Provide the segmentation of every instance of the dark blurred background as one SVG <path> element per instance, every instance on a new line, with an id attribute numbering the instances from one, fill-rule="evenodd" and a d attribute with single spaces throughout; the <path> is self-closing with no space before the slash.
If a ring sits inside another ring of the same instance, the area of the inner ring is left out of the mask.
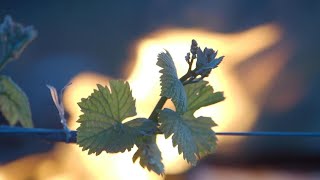
<path id="1" fill-rule="evenodd" d="M 243 85 L 250 95 L 250 86 L 260 80 L 258 76 L 251 82 L 252 76 L 247 70 L 254 69 L 258 71 L 272 71 L 272 65 L 267 68 L 255 66 L 261 59 L 272 58 L 279 48 L 288 48 L 286 62 L 261 96 L 254 97 L 259 105 L 259 113 L 251 131 L 295 131 L 320 132 L 320 69 L 320 53 L 319 49 L 320 35 L 320 1 L 276 0 L 230 0 L 220 1 L 212 0 L 192 1 L 188 0 L 180 1 L 158 0 L 140 1 L 34 1 L 0 0 L 0 16 L 1 22 L 5 15 L 10 14 L 14 20 L 26 25 L 33 25 L 39 33 L 38 38 L 27 48 L 18 61 L 10 64 L 5 68 L 4 73 L 12 76 L 13 80 L 19 84 L 29 97 L 35 127 L 48 128 L 61 128 L 58 115 L 45 85 L 50 84 L 60 89 L 76 75 L 84 71 L 91 71 L 113 78 L 128 78 L 126 74 L 122 73 L 125 66 L 135 59 L 132 49 L 136 41 L 149 34 L 165 27 L 190 28 L 199 28 L 223 34 L 242 32 L 261 25 L 271 23 L 275 24 L 281 28 L 282 32 L 280 40 L 276 44 L 237 64 L 233 69 L 239 83 Z M 239 179 L 283 179 L 288 178 L 287 174 L 298 173 L 302 176 L 288 176 L 292 178 L 315 179 L 320 178 L 320 147 L 319 138 L 251 137 L 237 144 L 237 152 L 229 153 L 220 152 L 201 161 L 197 167 L 178 175 L 168 175 L 167 179 L 207 179 L 215 175 L 199 177 L 197 173 L 215 173 L 219 179 L 231 177 L 227 170 L 231 168 L 232 172 L 240 174 Z M 32 154 L 52 152 L 54 145 L 28 139 L 0 138 L 0 163 L 4 166 L 9 163 Z M 284 176 L 275 176 L 273 171 L 285 171 Z M 251 172 L 258 167 L 267 171 L 260 170 L 256 173 Z M 292 103 L 283 105 L 287 101 Z"/>

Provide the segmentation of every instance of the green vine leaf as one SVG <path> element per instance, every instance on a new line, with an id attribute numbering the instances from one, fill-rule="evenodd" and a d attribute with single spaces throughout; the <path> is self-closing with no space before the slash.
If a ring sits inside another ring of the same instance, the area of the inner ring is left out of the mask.
<path id="1" fill-rule="evenodd" d="M 174 147 L 178 145 L 178 150 L 179 154 L 183 153 L 183 158 L 193 165 L 196 165 L 198 159 L 203 156 L 214 152 L 217 138 L 211 128 L 216 125 L 211 118 L 201 116 L 197 118 L 193 118 L 188 116 L 182 116 L 175 112 L 170 109 L 166 108 L 160 112 L 159 116 L 159 120 L 161 123 L 160 129 L 164 134 L 166 138 L 170 137 L 173 133 L 172 139 Z"/>
<path id="2" fill-rule="evenodd" d="M 172 134 L 172 141 L 174 147 L 178 145 L 178 152 L 183 153 L 183 157 L 190 163 L 194 166 L 196 164 L 198 159 L 206 155 L 214 152 L 216 145 L 217 139 L 214 132 L 211 128 L 216 125 L 211 118 L 202 116 L 195 118 L 193 113 L 201 107 L 216 103 L 224 99 L 222 92 L 213 93 L 213 88 L 207 84 L 209 82 L 202 81 L 198 83 L 190 84 L 185 87 L 188 98 L 188 106 L 186 114 L 181 115 L 171 110 L 166 108 L 159 113 L 159 121 L 161 124 L 159 128 L 164 134 L 166 138 L 170 137 Z"/>
<path id="3" fill-rule="evenodd" d="M 177 72 L 172 58 L 169 52 L 167 50 L 165 53 L 163 52 L 158 55 L 158 58 L 157 65 L 164 69 L 159 70 L 162 74 L 160 78 L 161 82 L 161 93 L 160 95 L 171 99 L 173 102 L 176 108 L 177 112 L 181 113 L 181 114 L 185 112 L 187 107 L 187 99 L 185 91 L 183 85 L 180 81 L 177 75 Z"/>
<path id="4" fill-rule="evenodd" d="M 162 159 L 161 152 L 155 142 L 155 135 L 152 139 L 152 137 L 146 137 L 147 139 L 143 142 L 138 144 L 138 149 L 135 153 L 132 159 L 134 163 L 137 159 L 140 159 L 139 164 L 144 168 L 146 167 L 149 171 L 153 171 L 159 175 L 163 175 L 164 173 L 164 166 L 162 162 Z"/>
<path id="5" fill-rule="evenodd" d="M 0 110 L 4 116 L 11 126 L 12 126 L 19 122 L 24 127 L 33 127 L 29 102 L 27 97 L 25 94 L 18 85 L 13 82 L 11 78 L 7 76 L 1 75 L 0 78 Z"/>
<path id="6" fill-rule="evenodd" d="M 121 123 L 125 119 L 136 115 L 135 100 L 134 100 L 128 83 L 123 81 L 113 80 L 110 83 L 110 89 L 98 84 L 98 90 L 95 90 L 88 98 L 84 98 L 78 103 L 83 113 L 78 121 L 80 123 L 80 127 L 78 128 L 77 143 L 85 150 L 89 149 L 89 154 L 94 153 L 98 155 L 103 151 L 111 153 L 123 152 L 126 150 L 130 150 L 133 146 L 141 137 L 152 134 L 156 129 L 156 124 L 148 119 L 142 118 L 137 118 L 125 123 Z"/>
<path id="7" fill-rule="evenodd" d="M 193 116 L 194 112 L 202 107 L 214 104 L 223 101 L 225 98 L 223 94 L 223 92 L 212 92 L 214 91 L 212 87 L 212 86 L 209 85 L 207 81 L 201 81 L 196 83 L 185 85 L 185 89 L 188 99 L 187 111 L 186 111 L 185 115 Z"/>

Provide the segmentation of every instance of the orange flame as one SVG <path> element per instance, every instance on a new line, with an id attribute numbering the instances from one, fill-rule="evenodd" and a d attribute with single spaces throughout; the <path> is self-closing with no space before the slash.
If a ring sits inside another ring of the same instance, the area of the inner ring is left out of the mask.
<path id="1" fill-rule="evenodd" d="M 252 79 L 247 81 L 253 81 L 253 96 L 247 93 L 247 89 L 239 79 L 234 68 L 245 60 L 278 43 L 282 33 L 277 26 L 270 24 L 257 27 L 240 33 L 226 34 L 215 33 L 199 29 L 166 29 L 155 32 L 143 38 L 136 43 L 136 60 L 128 63 L 133 67 L 124 68 L 133 91 L 133 95 L 136 99 L 137 112 L 139 116 L 146 117 L 150 114 L 159 97 L 160 92 L 158 67 L 156 65 L 156 55 L 165 48 L 170 52 L 175 62 L 179 77 L 188 69 L 183 57 L 189 49 L 191 39 L 196 39 L 203 49 L 205 45 L 219 50 L 219 55 L 226 55 L 225 60 L 219 68 L 215 69 L 208 79 L 216 91 L 224 91 L 227 99 L 223 102 L 216 105 L 202 108 L 195 115 L 211 116 L 220 126 L 215 131 L 245 131 L 250 129 L 258 113 L 259 109 L 254 98 L 258 96 L 284 65 L 284 61 L 271 63 L 263 62 L 262 67 L 274 70 L 266 72 L 254 71 L 248 72 L 262 79 L 259 83 Z M 58 144 L 53 152 L 48 153 L 48 158 L 41 155 L 36 155 L 32 157 L 28 157 L 5 166 L 0 167 L 0 179 L 8 176 L 9 169 L 19 169 L 21 163 L 25 165 L 30 163 L 36 159 L 46 159 L 38 165 L 34 164 L 30 167 L 37 167 L 34 172 L 36 179 L 128 179 L 134 177 L 138 179 L 162 179 L 162 178 L 141 168 L 138 163 L 133 164 L 131 159 L 135 150 L 121 154 L 109 154 L 103 153 L 99 156 L 88 155 L 75 145 Z M 81 113 L 76 103 L 82 98 L 88 96 L 95 88 L 97 83 L 106 84 L 109 78 L 92 73 L 81 73 L 72 79 L 72 85 L 66 90 L 64 98 L 65 106 L 71 114 L 70 121 L 72 130 L 78 126 L 75 122 Z M 158 141 L 161 150 L 162 150 L 167 173 L 177 173 L 185 171 L 189 166 L 178 156 L 177 149 L 173 148 L 171 142 L 159 136 Z M 219 138 L 219 146 L 220 150 L 228 144 L 238 142 L 240 138 Z M 43 172 L 53 172 L 50 177 Z M 31 172 L 27 171 L 20 174 L 28 174 Z"/>

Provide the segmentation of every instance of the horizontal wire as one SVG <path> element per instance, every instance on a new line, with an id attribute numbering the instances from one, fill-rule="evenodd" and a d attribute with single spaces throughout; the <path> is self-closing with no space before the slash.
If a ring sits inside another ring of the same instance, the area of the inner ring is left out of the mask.
<path id="1" fill-rule="evenodd" d="M 57 142 L 76 143 L 77 135 L 77 131 L 73 131 L 67 132 L 62 129 L 55 129 L 33 128 L 12 127 L 8 126 L 0 126 L 0 138 L 6 137 L 14 137 L 35 138 L 40 139 L 51 142 Z M 240 136 L 261 137 L 261 136 L 268 137 L 320 137 L 320 132 L 285 132 L 265 131 L 258 131 L 254 132 L 216 132 L 215 134 L 218 136 Z M 69 134 L 71 138 L 68 140 L 66 135 L 67 133 L 71 133 Z"/>
<path id="2" fill-rule="evenodd" d="M 298 137 L 320 137 L 320 132 L 284 132 L 266 131 L 257 131 L 255 132 L 216 132 L 216 135 L 227 136 L 274 136 L 286 136 L 293 137 L 291 136 Z"/>

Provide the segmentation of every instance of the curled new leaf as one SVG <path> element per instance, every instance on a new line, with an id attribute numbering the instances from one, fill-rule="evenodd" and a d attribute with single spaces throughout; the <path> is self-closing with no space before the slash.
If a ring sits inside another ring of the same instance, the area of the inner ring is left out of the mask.
<path id="1" fill-rule="evenodd" d="M 221 62 L 223 60 L 224 56 L 222 56 L 218 58 L 216 58 L 218 51 L 214 51 L 213 49 L 209 48 L 205 48 L 203 52 L 199 47 L 197 50 L 197 60 L 196 67 L 198 70 L 203 69 L 203 70 L 208 69 L 213 69 L 217 67 Z"/>
<path id="2" fill-rule="evenodd" d="M 61 91 L 59 95 L 58 94 L 56 88 L 52 86 L 48 85 L 47 86 L 50 91 L 52 99 L 59 113 L 60 119 L 60 121 L 66 133 L 66 138 L 67 142 L 69 141 L 70 137 L 70 129 L 68 128 L 67 121 L 65 117 L 65 110 L 64 106 L 62 102 L 62 95 L 64 90 L 68 85 L 64 87 Z"/>
<path id="3" fill-rule="evenodd" d="M 156 143 L 155 142 L 155 137 L 146 137 L 144 141 L 140 143 L 137 144 L 138 148 L 138 149 L 135 153 L 132 160 L 133 160 L 134 163 L 137 159 L 140 159 L 140 165 L 145 168 L 146 167 L 150 172 L 151 170 L 160 175 L 164 174 L 164 166 L 162 162 L 161 152 L 160 151 Z"/>
<path id="4" fill-rule="evenodd" d="M 5 16 L 4 20 L 2 24 L 0 24 L 0 41 L 4 50 L 3 55 L 6 58 L 11 60 L 16 59 L 19 57 L 22 52 L 27 46 L 28 44 L 36 38 L 37 34 L 36 30 L 31 26 L 22 26 L 21 24 L 14 22 L 10 16 Z"/>
<path id="5" fill-rule="evenodd" d="M 174 104 L 178 113 L 184 113 L 186 110 L 187 104 L 187 100 L 185 91 L 183 85 L 180 81 L 177 75 L 177 72 L 172 58 L 168 51 L 159 54 L 158 57 L 157 65 L 164 69 L 159 70 L 162 74 L 160 78 L 161 80 L 161 96 L 163 96 L 171 99 Z"/>
<path id="6" fill-rule="evenodd" d="M 142 118 L 138 118 L 122 124 L 122 121 L 129 117 L 136 115 L 135 103 L 128 83 L 123 81 L 110 81 L 110 88 L 98 85 L 98 90 L 95 90 L 87 99 L 82 99 L 80 103 L 78 103 L 83 113 L 78 121 L 80 123 L 80 127 L 78 128 L 77 143 L 85 150 L 89 149 L 89 154 L 94 153 L 99 154 L 103 151 L 110 152 L 110 153 L 123 152 L 126 150 L 130 150 L 139 138 L 153 133 L 156 128 L 156 124 L 149 120 Z"/>
<path id="7" fill-rule="evenodd" d="M 33 125 L 31 117 L 31 112 L 29 102 L 27 97 L 25 94 L 9 77 L 5 76 L 0 76 L 0 110 L 1 112 L 9 123 L 10 125 L 14 125 L 19 122 L 22 126 L 27 127 L 33 127 Z"/>

